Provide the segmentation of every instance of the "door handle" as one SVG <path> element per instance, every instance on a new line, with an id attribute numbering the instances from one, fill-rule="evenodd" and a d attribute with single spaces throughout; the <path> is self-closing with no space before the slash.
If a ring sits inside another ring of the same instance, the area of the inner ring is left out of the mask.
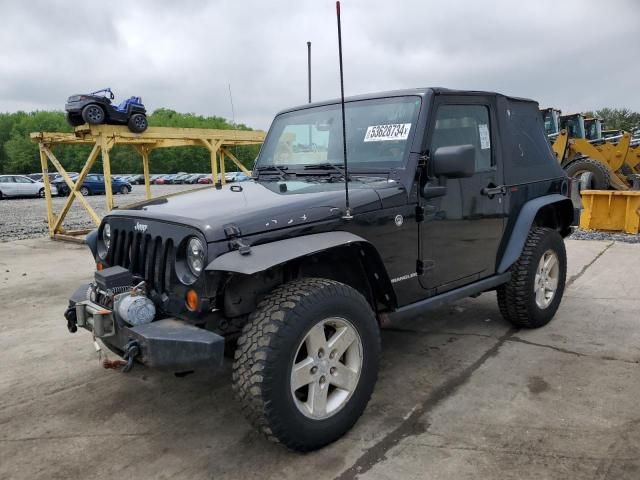
<path id="1" fill-rule="evenodd" d="M 486 187 L 485 187 L 481 190 L 481 194 L 487 196 L 488 198 L 492 198 L 497 195 L 505 195 L 507 191 L 506 186 L 495 186 L 494 184 L 490 184 Z"/>

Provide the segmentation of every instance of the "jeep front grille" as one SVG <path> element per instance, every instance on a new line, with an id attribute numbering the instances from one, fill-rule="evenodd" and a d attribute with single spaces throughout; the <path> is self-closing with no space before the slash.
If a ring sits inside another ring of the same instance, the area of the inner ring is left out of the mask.
<path id="1" fill-rule="evenodd" d="M 116 229 L 112 229 L 112 241 L 107 259 L 110 266 L 118 265 L 129 269 L 133 275 L 144 279 L 149 289 L 158 293 L 168 293 L 170 289 L 171 276 L 174 263 L 174 245 L 171 239 L 166 240 L 158 236 L 154 237 L 148 234 Z"/>

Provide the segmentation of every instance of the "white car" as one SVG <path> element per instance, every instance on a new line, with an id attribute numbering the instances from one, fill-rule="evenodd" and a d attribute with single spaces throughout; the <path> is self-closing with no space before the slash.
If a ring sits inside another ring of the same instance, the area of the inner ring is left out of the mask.
<path id="1" fill-rule="evenodd" d="M 11 197 L 30 196 L 43 197 L 45 196 L 44 187 L 44 183 L 39 181 L 35 181 L 25 176 L 17 175 L 0 175 L 0 199 Z M 57 195 L 57 189 L 52 184 L 51 189 L 51 195 Z"/>

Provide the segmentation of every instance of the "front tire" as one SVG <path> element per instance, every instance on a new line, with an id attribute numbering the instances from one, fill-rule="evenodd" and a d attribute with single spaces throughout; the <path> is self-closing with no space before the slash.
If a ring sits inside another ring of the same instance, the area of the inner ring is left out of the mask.
<path id="1" fill-rule="evenodd" d="M 80 193 L 84 196 L 88 196 L 92 193 L 90 191 L 86 186 L 85 188 L 84 186 L 80 188 Z"/>
<path id="2" fill-rule="evenodd" d="M 103 109 L 99 105 L 91 104 L 84 107 L 82 111 L 82 119 L 87 123 L 93 125 L 100 124 L 104 123 L 105 119 L 105 113 Z"/>
<path id="3" fill-rule="evenodd" d="M 380 350 L 379 327 L 371 307 L 362 295 L 347 285 L 331 280 L 316 278 L 308 278 L 294 281 L 278 287 L 262 300 L 250 317 L 238 341 L 233 368 L 233 388 L 250 422 L 271 440 L 298 451 L 315 450 L 338 439 L 352 427 L 363 412 L 370 398 L 377 379 Z"/>
<path id="4" fill-rule="evenodd" d="M 550 322 L 559 307 L 565 287 L 567 262 L 564 241 L 558 232 L 552 229 L 541 227 L 533 227 L 529 233 L 521 254 L 519 258 L 511 268 L 511 280 L 506 284 L 498 287 L 497 292 L 498 303 L 502 316 L 517 327 L 530 328 L 539 328 Z"/>
<path id="5" fill-rule="evenodd" d="M 38 193 L 38 197 L 41 198 L 45 198 L 46 194 L 45 196 L 45 189 L 43 188 L 41 188 Z"/>
<path id="6" fill-rule="evenodd" d="M 119 193 L 123 195 L 127 194 L 131 191 L 129 189 L 126 185 L 122 185 L 119 189 Z"/>

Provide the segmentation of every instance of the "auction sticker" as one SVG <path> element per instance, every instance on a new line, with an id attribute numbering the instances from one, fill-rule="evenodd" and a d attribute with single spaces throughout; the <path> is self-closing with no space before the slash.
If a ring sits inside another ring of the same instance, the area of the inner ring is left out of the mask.
<path id="1" fill-rule="evenodd" d="M 368 127 L 364 138 L 364 142 L 384 141 L 407 140 L 411 126 L 411 123 L 405 123 L 403 124 L 391 124 L 370 126 Z"/>

